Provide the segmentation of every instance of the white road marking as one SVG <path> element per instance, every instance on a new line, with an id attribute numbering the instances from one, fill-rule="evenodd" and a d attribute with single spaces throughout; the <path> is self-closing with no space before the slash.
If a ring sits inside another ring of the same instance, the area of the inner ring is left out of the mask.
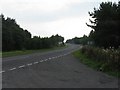
<path id="1" fill-rule="evenodd" d="M 27 64 L 27 66 L 31 66 L 33 64 L 39 64 L 37 63 L 42 62 L 52 59 L 57 58 L 70 54 L 70 52 L 62 55 L 61 55 L 50 58 L 43 60 L 42 60 L 38 62 L 31 63 Z M 22 66 L 18 66 L 18 68 L 21 68 L 25 67 L 25 65 L 20 65 Z M 10 68 L 12 69 L 8 69 L 11 71 L 17 69 L 17 68 Z M 6 71 L 0 71 L 0 73 L 4 73 Z"/>
<path id="2" fill-rule="evenodd" d="M 57 58 L 57 57 L 58 56 L 54 57 Z"/>
<path id="3" fill-rule="evenodd" d="M 58 58 L 60 57 L 59 55 Z"/>
<path id="4" fill-rule="evenodd" d="M 60 55 L 61 58 L 63 55 Z"/>
<path id="5" fill-rule="evenodd" d="M 64 54 L 65 57 L 67 54 Z"/>
<path id="6" fill-rule="evenodd" d="M 17 69 L 15 68 L 10 68 L 12 69 L 8 69 L 11 71 Z"/>
<path id="7" fill-rule="evenodd" d="M 49 60 L 51 59 L 50 57 Z"/>
<path id="8" fill-rule="evenodd" d="M 43 62 L 43 60 L 42 60 L 38 62 Z"/>
<path id="9" fill-rule="evenodd" d="M 38 64 L 40 62 L 34 62 L 34 64 Z"/>
<path id="10" fill-rule="evenodd" d="M 66 55 L 67 55 L 71 53 L 66 53 Z"/>
<path id="11" fill-rule="evenodd" d="M 26 65 L 30 66 L 33 65 L 31 64 L 33 63 L 30 63 Z"/>
<path id="12" fill-rule="evenodd" d="M 49 60 L 47 59 L 43 60 L 45 61 Z"/>
<path id="13" fill-rule="evenodd" d="M 52 59 L 55 59 L 57 57 L 52 57 Z"/>
<path id="14" fill-rule="evenodd" d="M 17 68 L 22 68 L 26 66 L 24 65 L 22 65 Z"/>
<path id="15" fill-rule="evenodd" d="M 6 71 L 0 71 L 0 73 L 4 73 Z"/>

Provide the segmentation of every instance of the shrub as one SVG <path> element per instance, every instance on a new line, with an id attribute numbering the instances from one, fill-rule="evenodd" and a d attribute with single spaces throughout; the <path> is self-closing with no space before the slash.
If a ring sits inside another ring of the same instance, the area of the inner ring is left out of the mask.
<path id="1" fill-rule="evenodd" d="M 120 61 L 119 63 L 120 57 L 120 49 L 109 48 L 109 49 L 100 48 L 96 47 L 84 46 L 83 48 L 82 46 L 81 53 L 85 54 L 88 58 L 91 58 L 91 60 L 96 60 L 96 61 L 101 63 L 101 65 L 99 65 L 99 68 L 103 70 L 101 71 L 114 71 L 118 72 L 119 71 Z"/>

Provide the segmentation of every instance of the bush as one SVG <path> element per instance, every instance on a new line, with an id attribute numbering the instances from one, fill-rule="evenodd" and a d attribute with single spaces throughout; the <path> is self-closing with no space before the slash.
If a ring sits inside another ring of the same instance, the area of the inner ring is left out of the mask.
<path id="1" fill-rule="evenodd" d="M 88 58 L 91 58 L 91 60 L 94 60 L 101 63 L 101 64 L 99 68 L 103 71 L 114 71 L 118 72 L 119 71 L 120 61 L 119 63 L 120 57 L 120 49 L 109 48 L 109 49 L 100 48 L 96 47 L 85 46 L 81 49 L 81 53 L 85 54 Z"/>

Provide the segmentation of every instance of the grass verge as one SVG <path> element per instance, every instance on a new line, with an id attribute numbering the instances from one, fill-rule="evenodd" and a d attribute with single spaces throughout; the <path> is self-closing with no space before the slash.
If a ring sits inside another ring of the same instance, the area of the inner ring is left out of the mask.
<path id="1" fill-rule="evenodd" d="M 73 52 L 73 55 L 80 60 L 80 62 L 88 66 L 89 67 L 93 68 L 95 70 L 99 70 L 100 72 L 100 68 L 102 63 L 101 62 L 97 62 L 96 60 L 89 59 L 86 55 L 82 54 L 80 50 Z M 102 71 L 105 73 L 112 76 L 116 77 L 120 77 L 120 72 L 106 71 Z"/>
<path id="2" fill-rule="evenodd" d="M 9 57 L 16 56 L 29 54 L 36 53 L 45 52 L 53 50 L 57 50 L 62 49 L 67 47 L 68 46 L 63 46 L 61 47 L 57 47 L 46 49 L 32 50 L 22 50 L 12 51 L 6 52 L 2 52 L 2 57 L 4 58 L 5 57 Z M 1 53 L 0 52 L 0 54 L 1 54 Z"/>

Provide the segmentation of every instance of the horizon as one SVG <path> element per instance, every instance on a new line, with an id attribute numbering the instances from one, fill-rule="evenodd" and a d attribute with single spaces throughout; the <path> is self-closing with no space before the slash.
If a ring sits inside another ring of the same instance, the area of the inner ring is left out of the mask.
<path id="1" fill-rule="evenodd" d="M 87 35 L 87 37 L 92 29 L 85 24 L 90 22 L 89 21 L 90 17 L 88 13 L 89 11 L 91 12 L 95 9 L 93 8 L 98 8 L 100 3 L 103 2 L 107 1 L 118 2 L 118 0 L 96 0 L 98 1 L 92 0 L 70 0 L 38 0 L 32 1 L 34 0 L 29 1 L 29 0 L 7 0 L 3 0 L 1 3 L 2 8 L 1 9 L 3 10 L 1 10 L 5 17 L 9 17 L 16 20 L 17 24 L 21 26 L 20 27 L 29 31 L 32 35 L 32 36 L 49 37 L 57 34 L 63 36 L 65 40 L 74 38 L 75 37 L 82 37 L 83 35 Z"/>

